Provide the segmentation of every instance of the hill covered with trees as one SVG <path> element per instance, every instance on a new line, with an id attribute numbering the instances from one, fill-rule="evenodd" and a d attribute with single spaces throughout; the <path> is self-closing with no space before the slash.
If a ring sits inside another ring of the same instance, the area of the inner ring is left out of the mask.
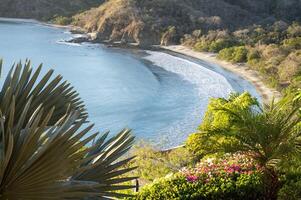
<path id="1" fill-rule="evenodd" d="M 255 24 L 267 25 L 279 20 L 290 22 L 300 20 L 301 17 L 299 13 L 301 6 L 301 0 L 105 0 L 23 0 L 2 0 L 0 3 L 0 16 L 5 17 L 32 18 L 48 20 L 58 17 L 62 17 L 57 22 L 65 24 L 71 22 L 75 25 L 80 26 L 91 32 L 98 32 L 99 40 L 134 42 L 141 44 L 139 45 L 163 44 L 179 42 L 184 35 L 198 29 L 206 31 L 211 30 L 222 29 L 233 30 Z"/>
<path id="2" fill-rule="evenodd" d="M 300 23 L 296 22 L 291 23 L 283 21 L 277 21 L 270 25 L 266 26 L 258 25 L 253 25 L 246 28 L 238 29 L 234 31 L 224 30 L 211 30 L 207 32 L 203 32 L 202 30 L 196 30 L 191 34 L 186 34 L 182 40 L 182 44 L 190 47 L 197 51 L 217 53 L 217 58 L 233 63 L 244 63 L 250 68 L 257 71 L 263 76 L 266 83 L 270 86 L 278 89 L 279 90 L 288 91 L 292 89 L 301 87 L 300 74 L 301 76 L 301 27 Z"/>
<path id="3" fill-rule="evenodd" d="M 77 13 L 91 8 L 92 7 L 100 5 L 104 0 L 0 0 L 0 17 L 27 18 L 32 18 L 42 20 L 48 20 L 57 16 L 63 15 L 64 16 L 71 16 Z"/>
<path id="4" fill-rule="evenodd" d="M 91 32 L 95 31 L 99 33 L 99 40 L 119 41 L 130 42 L 136 42 L 142 45 L 174 43 L 178 42 L 183 35 L 191 32 L 197 29 L 201 29 L 204 31 L 220 29 L 234 30 L 239 28 L 246 27 L 254 24 L 267 25 L 281 19 L 288 22 L 299 20 L 301 16 L 298 11 L 301 6 L 301 1 L 297 0 L 280 0 L 276 1 L 268 0 L 243 1 L 239 0 L 148 0 L 110 0 L 102 4 L 98 7 L 84 12 L 73 17 L 73 23 L 86 29 Z"/>
<path id="5" fill-rule="evenodd" d="M 187 1 L 177 0 L 112 0 L 103 4 L 99 7 L 85 12 L 75 16 L 73 19 L 73 24 L 83 27 L 89 31 L 95 31 L 99 32 L 100 40 L 107 40 L 116 41 L 123 40 L 127 42 L 136 42 L 141 45 L 160 44 L 163 35 L 171 31 L 174 42 L 179 41 L 182 35 L 190 32 L 198 27 L 210 29 L 225 28 L 234 28 L 239 26 L 248 25 L 260 19 L 247 11 L 219 0 L 204 0 L 200 1 L 190 0 Z M 175 27 L 174 31 L 170 30 L 170 27 Z M 238 22 L 237 18 L 242 18 Z"/>

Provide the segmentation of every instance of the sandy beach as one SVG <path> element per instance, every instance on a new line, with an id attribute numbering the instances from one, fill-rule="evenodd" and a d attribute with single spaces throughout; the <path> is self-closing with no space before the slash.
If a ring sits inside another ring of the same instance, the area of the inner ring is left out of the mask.
<path id="1" fill-rule="evenodd" d="M 202 60 L 206 62 L 217 64 L 222 67 L 240 76 L 253 84 L 265 103 L 266 103 L 270 102 L 273 98 L 277 99 L 281 97 L 281 96 L 280 92 L 274 89 L 267 86 L 263 81 L 263 77 L 259 75 L 259 73 L 253 70 L 249 69 L 246 65 L 242 64 L 232 64 L 228 62 L 220 60 L 216 58 L 216 54 L 213 53 L 197 52 L 187 47 L 180 45 L 172 45 L 170 46 L 161 46 L 161 48 L 167 50 L 178 53 L 195 58 Z"/>

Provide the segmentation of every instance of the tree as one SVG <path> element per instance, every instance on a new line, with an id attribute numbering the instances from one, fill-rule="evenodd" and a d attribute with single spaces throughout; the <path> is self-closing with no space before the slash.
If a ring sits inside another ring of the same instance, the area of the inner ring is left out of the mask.
<path id="1" fill-rule="evenodd" d="M 23 67 L 21 63 L 12 67 L 5 80 L 0 94 L 0 200 L 13 200 L 22 199 L 26 200 L 55 199 L 107 199 L 124 195 L 113 192 L 134 187 L 123 183 L 136 178 L 123 176 L 134 168 L 122 168 L 131 158 L 123 160 L 119 158 L 130 149 L 134 139 L 129 130 L 124 130 L 107 141 L 108 132 L 99 138 L 98 133 L 90 134 L 89 132 L 94 125 L 81 128 L 86 122 L 87 116 L 83 105 L 75 90 L 66 82 L 60 83 L 62 78 L 60 75 L 49 82 L 53 70 L 48 71 L 45 76 L 38 81 L 41 65 L 34 73 L 28 60 Z M 92 141 L 97 138 L 96 142 Z"/>
<path id="2" fill-rule="evenodd" d="M 223 111 L 216 110 L 216 108 L 222 106 L 232 110 L 237 108 L 242 109 L 248 109 L 252 106 L 258 104 L 257 100 L 248 93 L 238 94 L 234 93 L 229 96 L 229 99 L 219 98 L 212 98 L 209 103 L 208 108 L 203 119 L 202 123 L 199 127 L 197 132 L 190 135 L 186 141 L 186 147 L 189 151 L 195 155 L 198 160 L 204 156 L 217 152 L 224 153 L 225 145 L 229 149 L 236 141 L 232 138 L 227 137 L 219 134 L 211 134 L 214 132 L 218 133 L 230 129 L 231 125 L 231 120 L 228 114 Z"/>
<path id="3" fill-rule="evenodd" d="M 223 49 L 219 52 L 218 57 L 218 58 L 223 59 L 227 61 L 229 61 L 233 63 L 245 62 L 247 61 L 248 49 L 246 47 L 242 46 L 237 46 L 239 47 L 232 47 Z"/>
<path id="4" fill-rule="evenodd" d="M 263 108 L 257 103 L 247 104 L 233 104 L 233 102 L 238 102 L 245 94 L 233 98 L 233 96 L 228 100 L 224 99 L 220 100 L 220 103 L 212 104 L 206 115 L 206 119 L 200 128 L 202 132 L 212 136 L 224 137 L 233 141 L 230 146 L 224 145 L 225 151 L 238 152 L 242 152 L 250 156 L 262 167 L 265 180 L 265 194 L 266 199 L 277 199 L 277 193 L 280 187 L 279 176 L 277 169 L 279 162 L 285 160 L 291 155 L 295 154 L 300 155 L 301 145 L 301 95 L 292 94 L 288 95 L 278 102 L 273 101 L 271 104 L 267 105 Z"/>
<path id="5" fill-rule="evenodd" d="M 294 22 L 288 27 L 287 32 L 288 36 L 291 37 L 301 37 L 301 26 L 298 22 Z"/>

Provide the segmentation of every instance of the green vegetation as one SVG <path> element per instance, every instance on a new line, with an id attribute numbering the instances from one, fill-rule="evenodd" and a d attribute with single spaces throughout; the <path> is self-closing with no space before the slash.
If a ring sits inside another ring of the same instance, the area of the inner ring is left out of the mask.
<path id="1" fill-rule="evenodd" d="M 292 156 L 290 160 L 282 163 L 281 162 L 280 169 L 286 175 L 281 177 L 281 181 L 285 183 L 280 190 L 278 194 L 278 199 L 282 200 L 286 199 L 291 200 L 300 199 L 301 197 L 301 168 L 300 170 L 301 163 L 300 156 Z"/>
<path id="2" fill-rule="evenodd" d="M 125 175 L 134 168 L 123 167 L 132 159 L 120 159 L 120 157 L 128 151 L 132 144 L 134 139 L 129 130 L 124 130 L 112 138 L 107 139 L 108 133 L 98 138 L 98 133 L 88 134 L 93 125 L 85 126 L 87 115 L 78 95 L 67 82 L 61 82 L 62 78 L 60 74 L 51 80 L 52 70 L 48 71 L 44 76 L 40 77 L 41 67 L 34 71 L 27 60 L 24 66 L 20 63 L 13 67 L 9 72 L 3 84 L 0 94 L 0 175 L 0 200 L 9 199 L 13 200 L 22 199 L 26 200 L 41 199 L 78 199 L 112 197 L 121 197 L 125 195 L 113 191 L 126 189 L 134 187 L 123 183 L 136 178 Z M 2 61 L 0 61 L 0 69 L 2 66 Z M 93 139 L 97 141 L 92 143 Z"/>
<path id="3" fill-rule="evenodd" d="M 217 107 L 222 106 L 233 110 L 235 109 L 246 110 L 253 106 L 258 104 L 257 100 L 248 93 L 244 93 L 240 95 L 232 94 L 227 100 L 222 98 L 215 99 L 211 99 L 210 101 L 202 123 L 198 129 L 198 132 L 190 135 L 186 141 L 186 148 L 195 155 L 199 159 L 206 155 L 211 154 L 218 152 L 225 153 L 223 146 L 232 146 L 235 141 L 224 136 L 220 135 L 207 134 L 210 132 L 219 132 L 229 130 L 231 125 L 231 122 L 228 114 L 221 110 L 216 110 Z"/>
<path id="4" fill-rule="evenodd" d="M 162 35 L 161 41 L 161 45 L 166 45 L 164 46 L 171 44 L 175 44 L 177 41 L 177 35 L 176 31 L 177 33 L 175 26 L 171 26 L 173 27 L 168 27 L 167 31 Z"/>
<path id="5" fill-rule="evenodd" d="M 47 72 L 40 80 L 41 65 L 35 72 L 31 68 L 28 60 L 23 67 L 19 62 L 9 73 L 0 92 L 1 103 L 0 108 L 1 137 L 0 144 L 1 194 L 0 199 L 75 199 L 111 197 L 134 199 L 198 199 L 212 200 L 217 199 L 263 199 L 267 200 L 282 199 L 300 199 L 301 179 L 301 90 L 289 93 L 277 102 L 272 102 L 268 105 L 262 105 L 248 93 L 230 95 L 227 99 L 221 98 L 211 99 L 202 123 L 196 132 L 188 138 L 184 147 L 163 152 L 143 143 L 135 147 L 125 158 L 121 158 L 132 146 L 134 139 L 129 130 L 124 130 L 110 139 L 106 139 L 108 134 L 98 137 L 98 133 L 92 135 L 88 134 L 92 127 L 81 128 L 86 122 L 87 114 L 77 94 L 67 82 L 60 83 L 62 79 L 60 75 L 51 80 L 52 71 Z M 133 192 L 133 180 L 138 178 L 142 187 L 139 192 Z M 257 57 L 254 51 L 253 60 Z"/>
<path id="6" fill-rule="evenodd" d="M 214 52 L 216 53 L 222 50 L 222 49 L 234 46 L 236 43 L 237 42 L 227 39 L 218 39 L 211 41 L 209 41 L 203 40 L 202 39 L 196 43 L 194 47 L 195 50 L 200 51 L 205 51 Z"/>
<path id="7" fill-rule="evenodd" d="M 100 33 L 98 40 L 135 42 L 143 46 L 156 45 L 160 44 L 167 45 L 178 43 L 183 37 L 185 41 L 190 38 L 196 36 L 190 36 L 186 33 L 195 33 L 201 29 L 202 36 L 197 38 L 191 46 L 195 46 L 198 50 L 217 52 L 224 48 L 227 48 L 240 43 L 230 38 L 218 37 L 220 38 L 205 37 L 212 32 L 222 32 L 233 31 L 246 28 L 255 24 L 260 24 L 267 25 L 279 20 L 290 22 L 300 20 L 300 16 L 298 13 L 301 7 L 301 4 L 295 0 L 248 0 L 244 1 L 240 0 L 172 0 L 109 0 L 99 6 L 78 14 L 73 17 L 73 24 L 84 28 L 89 31 L 96 31 Z M 263 33 L 267 41 L 274 41 L 278 40 L 278 35 L 273 33 L 282 28 L 280 24 L 271 35 L 263 31 L 259 26 L 254 35 L 254 39 L 260 39 Z M 292 29 L 291 32 L 296 33 L 299 29 Z"/>
<path id="8" fill-rule="evenodd" d="M 206 113 L 202 123 L 199 127 L 197 132 L 188 137 L 186 144 L 181 150 L 186 152 L 185 157 L 190 157 L 183 162 L 183 158 L 178 158 L 181 164 L 176 167 L 156 174 L 156 167 L 163 169 L 157 162 L 148 162 L 148 167 L 141 170 L 155 179 L 149 179 L 138 193 L 132 199 L 264 199 L 268 200 L 277 199 L 300 199 L 301 162 L 300 158 L 301 134 L 300 128 L 301 122 L 301 95 L 300 90 L 287 95 L 279 101 L 262 106 L 257 100 L 247 93 L 230 95 L 228 99 L 221 98 L 211 99 Z M 161 163 L 170 163 L 171 151 L 166 154 L 158 152 L 154 154 L 166 156 L 151 156 L 154 160 L 159 159 Z M 143 155 L 144 162 L 150 158 Z M 140 147 L 140 152 L 145 148 Z"/>
<path id="9" fill-rule="evenodd" d="M 41 67 L 32 72 L 29 61 L 22 67 L 21 63 L 10 71 L 0 93 L 0 180 L 0 200 L 13 199 L 85 199 L 89 198 L 126 197 L 133 199 L 251 199 L 280 200 L 301 199 L 301 131 L 301 96 L 300 92 L 301 84 L 301 34 L 300 15 L 301 1 L 295 0 L 125 0 L 27 0 L 1 0 L 0 5 L 0 15 L 7 17 L 36 18 L 64 25 L 71 24 L 82 27 L 89 32 L 97 32 L 97 41 L 112 41 L 135 42 L 142 46 L 147 46 L 157 44 L 168 45 L 180 42 L 198 51 L 217 52 L 218 58 L 233 63 L 244 63 L 250 68 L 259 72 L 268 84 L 283 92 L 284 98 L 278 102 L 262 105 L 248 93 L 233 94 L 228 98 L 211 99 L 202 123 L 194 134 L 188 137 L 183 148 L 162 152 L 146 144 L 139 145 L 130 152 L 125 160 L 121 158 L 131 147 L 133 140 L 129 130 L 125 130 L 110 139 L 106 139 L 108 135 L 88 134 L 92 126 L 82 129 L 88 116 L 77 94 L 67 82 L 61 83 L 62 77 L 58 76 L 51 80 L 52 70 L 39 80 Z M 132 182 L 138 177 L 142 187 L 139 193 L 132 193 Z M 120 193 L 135 194 L 134 198 Z M 89 146 L 92 142 L 96 137 L 96 142 Z M 137 166 L 141 167 L 132 171 Z"/>
<path id="10" fill-rule="evenodd" d="M 247 199 L 251 200 L 256 199 L 262 199 L 263 193 L 262 186 L 263 186 L 261 174 L 251 160 L 244 156 L 238 154 L 236 155 L 227 155 L 220 158 L 211 157 L 209 158 L 203 159 L 194 166 L 196 167 L 188 168 L 184 168 L 179 172 L 156 180 L 152 183 L 142 188 L 142 189 L 134 199 L 188 199 L 212 199 L 210 200 L 219 199 Z"/>
<path id="11" fill-rule="evenodd" d="M 180 175 L 174 175 L 169 178 L 165 178 L 158 180 L 154 183 L 145 187 L 142 190 L 135 199 L 146 199 L 150 200 L 157 199 L 185 199 L 189 200 L 198 199 L 210 199 L 212 200 L 221 198 L 226 200 L 229 199 L 233 200 L 248 199 L 246 200 L 260 199 L 261 195 L 262 194 L 260 190 L 261 184 L 261 180 L 259 175 L 240 175 L 234 178 L 229 178 L 225 179 L 221 177 L 219 177 L 205 184 L 202 180 L 195 183 L 191 183 L 186 180 L 186 178 Z"/>
<path id="12" fill-rule="evenodd" d="M 212 30 L 208 31 L 208 34 L 204 34 L 202 35 L 200 30 L 196 30 L 200 32 L 194 32 L 192 36 L 197 38 L 195 42 L 191 43 L 194 44 L 194 49 L 198 51 L 205 51 L 214 52 L 216 53 L 225 48 L 228 48 L 239 44 L 238 41 L 232 39 L 229 34 L 228 31 L 222 31 L 216 30 L 218 31 Z M 189 38 L 188 41 L 187 40 L 183 40 L 183 42 L 187 42 L 190 43 Z"/>
<path id="13" fill-rule="evenodd" d="M 278 163 L 299 151 L 301 133 L 299 128 L 301 119 L 299 111 L 301 106 L 301 102 L 299 98 L 294 99 L 290 96 L 287 96 L 280 101 L 272 104 L 262 109 L 258 104 L 246 108 L 242 106 L 229 107 L 228 101 L 222 102 L 219 104 L 211 105 L 214 111 L 209 114 L 209 128 L 205 127 L 200 130 L 208 133 L 207 134 L 216 136 L 220 135 L 228 140 L 234 141 L 231 146 L 225 145 L 225 150 L 244 152 L 250 155 L 262 168 L 265 176 L 266 188 L 265 194 L 268 199 L 275 199 L 280 186 L 277 168 Z M 226 121 L 225 126 L 221 127 L 215 127 L 216 120 Z"/>
<path id="14" fill-rule="evenodd" d="M 191 164 L 194 159 L 194 157 L 187 149 L 183 148 L 179 148 L 169 152 L 161 152 L 153 147 L 144 143 L 139 144 L 133 147 L 130 153 L 131 156 L 136 156 L 130 164 L 130 166 L 139 166 L 139 168 L 133 172 L 133 175 L 139 177 L 140 180 L 145 183 L 148 183 L 158 178 L 166 176 L 167 174 L 174 173 L 178 171 L 182 168 Z"/>
<path id="15" fill-rule="evenodd" d="M 198 51 L 206 51 L 218 53 L 218 58 L 233 63 L 246 63 L 250 68 L 255 70 L 265 77 L 266 83 L 269 85 L 285 92 L 295 88 L 300 88 L 301 60 L 301 26 L 299 23 L 295 22 L 288 24 L 282 21 L 278 21 L 271 25 L 263 26 L 254 25 L 245 29 L 230 31 L 221 30 L 213 31 L 201 31 L 197 30 L 199 34 L 192 33 L 191 35 L 186 35 L 182 42 L 185 45 L 191 46 Z"/>
<path id="16" fill-rule="evenodd" d="M 238 39 L 247 39 L 249 42 L 260 41 L 271 43 L 280 43 L 280 40 L 286 39 L 281 33 L 284 22 L 290 23 L 301 20 L 299 12 L 301 7 L 301 2 L 297 0 L 184 0 L 86 0 L 2 0 L 0 3 L 0 16 L 5 17 L 32 18 L 46 21 L 51 20 L 56 23 L 63 24 L 73 24 L 81 27 L 90 32 L 98 32 L 99 37 L 96 41 L 113 41 L 134 42 L 143 46 L 156 45 L 160 44 L 167 45 L 179 43 L 182 37 L 186 41 L 196 36 L 188 36 L 187 33 L 192 33 L 200 29 L 202 33 L 193 44 L 197 49 L 216 52 L 234 45 L 243 45 L 232 38 L 205 38 L 212 32 L 230 32 L 234 32 L 243 37 Z M 291 37 L 296 37 L 300 32 L 299 27 L 295 26 L 288 30 Z M 252 34 L 245 31 L 255 24 L 264 26 L 256 26 Z M 266 31 L 266 26 L 270 25 L 280 20 L 283 20 L 275 26 Z M 54 20 L 57 16 L 61 16 Z"/>
<path id="17" fill-rule="evenodd" d="M 246 62 L 247 60 L 248 50 L 243 46 L 239 46 L 241 47 L 233 47 L 222 49 L 223 50 L 219 51 L 218 58 L 224 60 L 234 63 L 239 63 Z"/>
<path id="18" fill-rule="evenodd" d="M 62 25 L 67 25 L 71 23 L 72 21 L 73 20 L 69 17 L 61 16 L 56 16 L 52 19 L 52 23 Z"/>
<path id="19" fill-rule="evenodd" d="M 287 39 L 283 41 L 284 46 L 292 49 L 301 49 L 301 37 L 297 37 L 293 38 Z"/>

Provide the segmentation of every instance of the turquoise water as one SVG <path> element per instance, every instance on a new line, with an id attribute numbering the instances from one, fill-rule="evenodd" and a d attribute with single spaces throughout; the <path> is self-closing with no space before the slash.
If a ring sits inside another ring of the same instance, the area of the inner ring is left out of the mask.
<path id="1" fill-rule="evenodd" d="M 0 58 L 4 58 L 4 74 L 15 61 L 30 59 L 35 67 L 40 63 L 44 63 L 44 70 L 53 68 L 57 74 L 62 74 L 76 89 L 85 103 L 89 113 L 89 120 L 96 125 L 94 129 L 101 132 L 111 130 L 112 134 L 125 127 L 132 128 L 137 138 L 153 142 L 163 148 L 181 144 L 188 134 L 194 131 L 197 125 L 201 120 L 201 116 L 208 102 L 209 94 L 203 94 L 205 98 L 200 98 L 200 88 L 198 83 L 192 82 L 179 72 L 156 66 L 146 62 L 141 58 L 148 59 L 142 52 L 135 53 L 125 50 L 109 49 L 101 45 L 91 44 L 75 45 L 60 42 L 73 36 L 65 29 L 55 28 L 33 22 L 29 22 L 0 20 Z M 222 79 L 221 86 L 226 87 L 220 95 L 225 96 L 233 89 L 231 85 L 224 84 L 227 80 Z M 249 84 L 247 88 L 254 90 Z M 164 55 L 160 58 L 165 60 Z M 174 60 L 176 66 L 178 61 Z M 148 52 L 151 56 L 153 52 Z"/>

